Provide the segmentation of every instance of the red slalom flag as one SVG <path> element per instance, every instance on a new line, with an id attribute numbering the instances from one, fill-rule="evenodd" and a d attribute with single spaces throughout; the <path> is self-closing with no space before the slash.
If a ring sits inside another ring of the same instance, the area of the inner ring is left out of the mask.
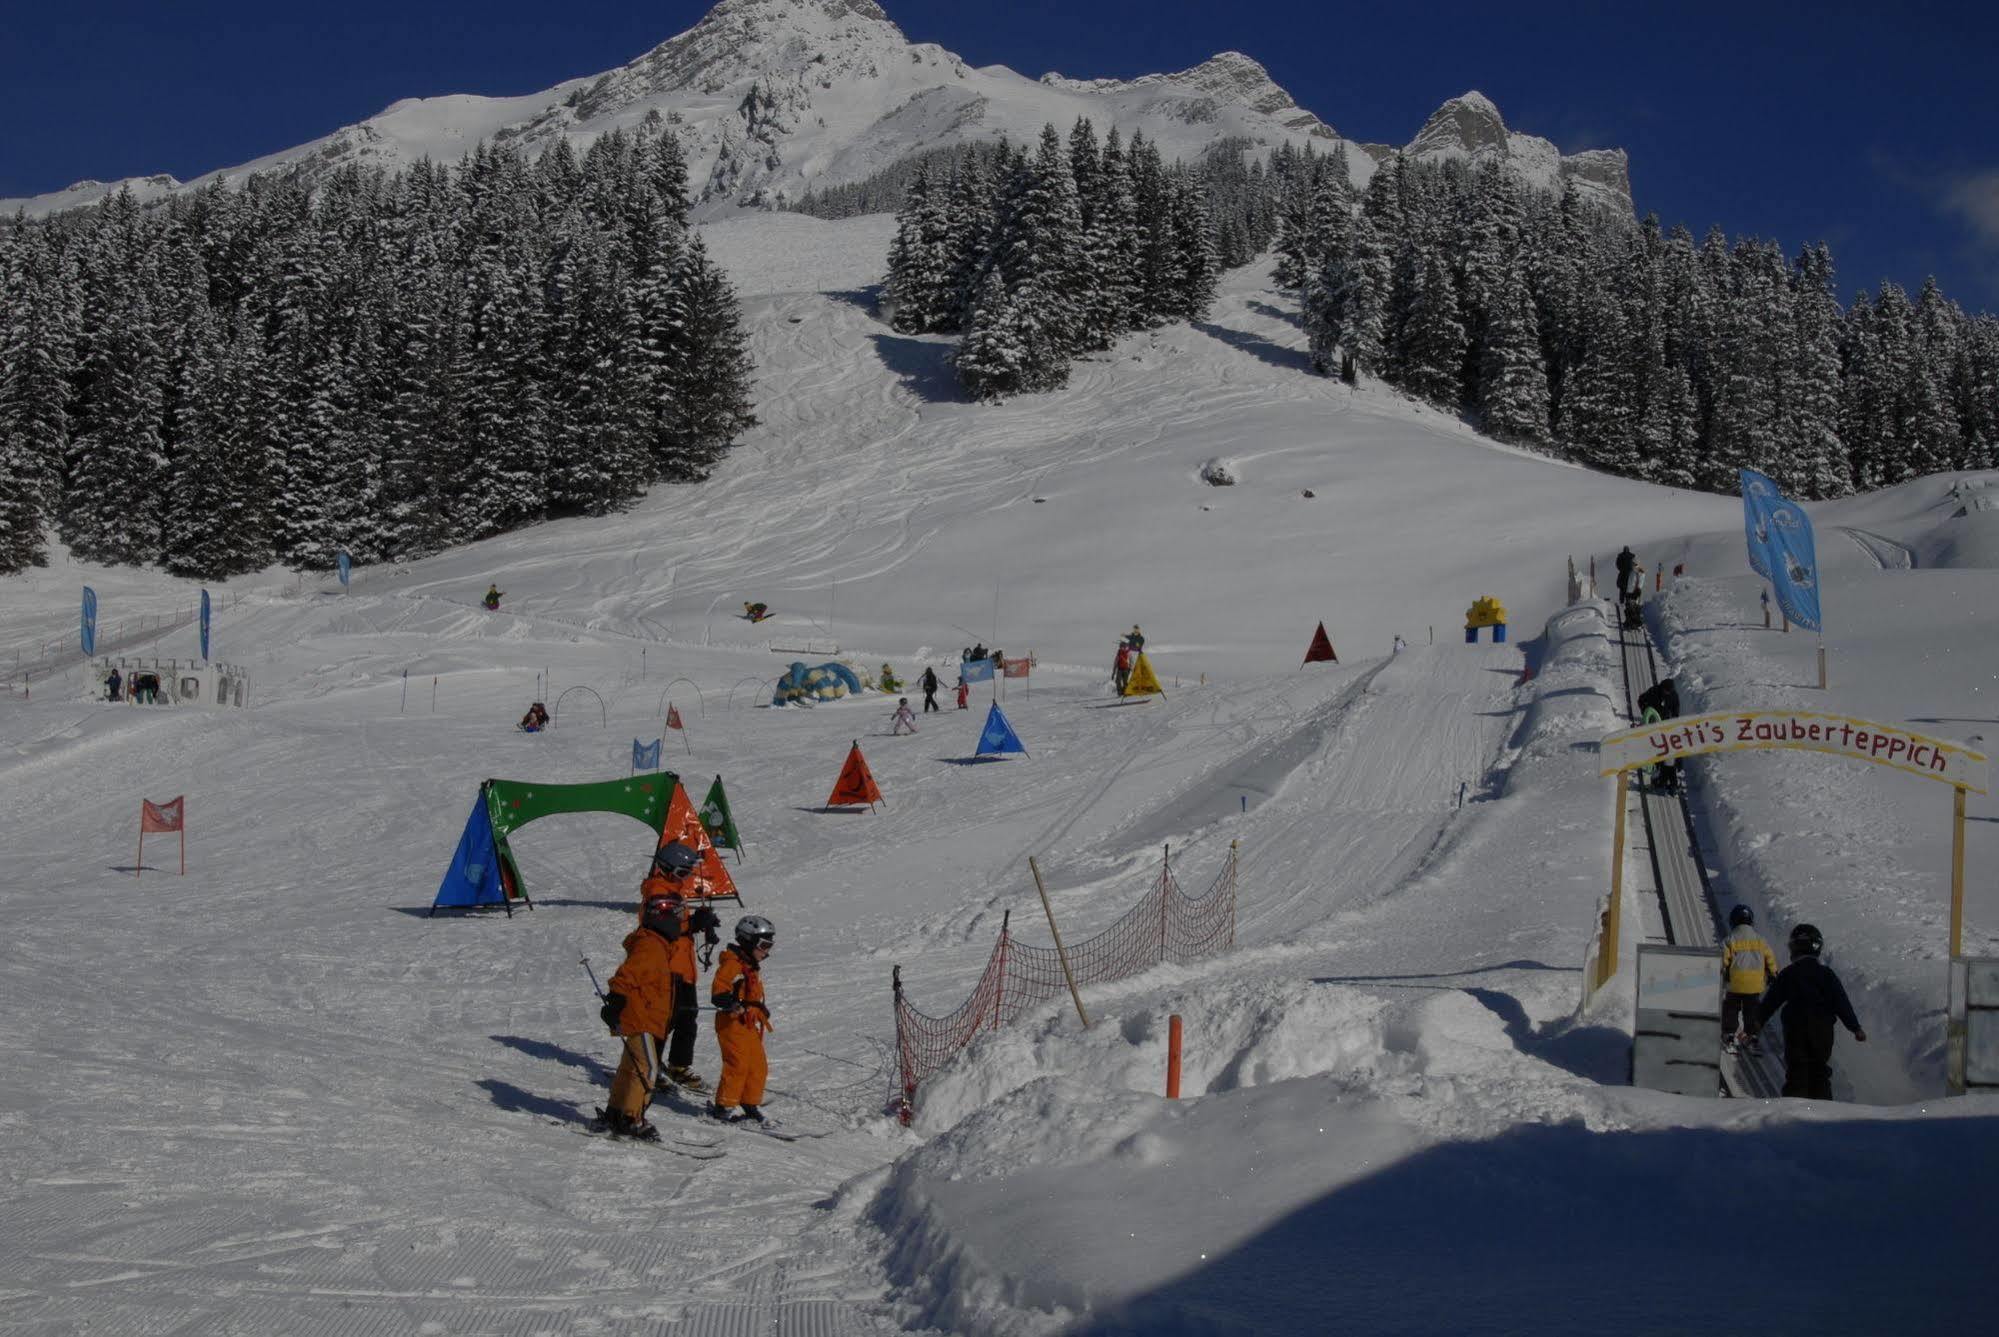
<path id="1" fill-rule="evenodd" d="M 872 809 L 876 803 L 884 801 L 856 740 L 855 740 L 831 795 L 827 802 L 826 807 L 853 806 L 865 803 Z"/>
<path id="2" fill-rule="evenodd" d="M 138 855 L 134 869 L 135 877 L 139 876 L 143 866 L 143 842 L 146 834 L 177 833 L 180 841 L 180 874 L 185 876 L 185 812 L 183 795 L 163 804 L 158 804 L 142 799 L 142 808 Z"/>
<path id="3" fill-rule="evenodd" d="M 665 723 L 666 728 L 676 730 L 683 730 L 684 726 L 676 706 L 669 702 Z"/>
<path id="4" fill-rule="evenodd" d="M 1317 624 L 1316 630 L 1301 666 L 1314 662 L 1339 662 L 1322 621 Z"/>

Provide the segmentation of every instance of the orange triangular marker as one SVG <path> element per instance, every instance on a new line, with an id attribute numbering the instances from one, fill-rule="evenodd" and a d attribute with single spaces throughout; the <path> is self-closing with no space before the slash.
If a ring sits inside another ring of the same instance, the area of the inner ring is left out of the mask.
<path id="1" fill-rule="evenodd" d="M 840 775 L 826 806 L 831 807 L 867 804 L 872 808 L 876 803 L 884 801 L 856 740 L 851 748 Z"/>
<path id="2" fill-rule="evenodd" d="M 1300 666 L 1308 663 L 1328 661 L 1338 663 L 1337 657 L 1322 620 L 1318 625 L 1305 657 Z"/>
<path id="3" fill-rule="evenodd" d="M 739 892 L 698 814 L 684 785 L 675 782 L 660 834 L 659 847 L 677 841 L 699 852 L 700 862 L 690 880 L 694 883 L 690 899 L 734 899 L 740 904 Z"/>

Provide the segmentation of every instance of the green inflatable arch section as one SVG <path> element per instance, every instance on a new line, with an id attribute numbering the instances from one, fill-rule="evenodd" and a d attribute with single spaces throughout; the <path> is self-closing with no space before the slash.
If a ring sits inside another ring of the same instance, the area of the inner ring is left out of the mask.
<path id="1" fill-rule="evenodd" d="M 498 779 L 485 780 L 482 788 L 508 897 L 526 896 L 525 885 L 507 840 L 510 834 L 536 819 L 557 814 L 608 812 L 631 816 L 658 834 L 662 827 L 677 775 L 670 772 L 657 772 L 620 779 L 582 784 L 551 784 Z"/>

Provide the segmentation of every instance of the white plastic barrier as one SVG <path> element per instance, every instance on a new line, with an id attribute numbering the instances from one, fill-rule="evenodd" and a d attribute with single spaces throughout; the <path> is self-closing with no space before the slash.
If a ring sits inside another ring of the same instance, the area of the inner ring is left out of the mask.
<path id="1" fill-rule="evenodd" d="M 1641 944 L 1637 950 L 1637 997 L 1632 1064 L 1632 1085 L 1679 1094 L 1716 1097 L 1720 1095 L 1721 1003 L 1721 955 L 1718 949 Z"/>

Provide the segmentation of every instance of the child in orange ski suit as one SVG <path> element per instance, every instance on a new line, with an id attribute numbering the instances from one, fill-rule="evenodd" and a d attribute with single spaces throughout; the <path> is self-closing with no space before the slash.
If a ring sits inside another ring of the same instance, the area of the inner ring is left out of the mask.
<path id="1" fill-rule="evenodd" d="M 711 1000 L 716 1008 L 715 1029 L 724 1062 L 711 1114 L 732 1122 L 742 1118 L 763 1122 L 761 1109 L 768 1069 L 762 1035 L 771 1028 L 760 967 L 774 943 L 774 929 L 761 916 L 747 916 L 737 925 L 736 940 L 723 950 L 711 984 Z M 742 1108 L 739 1115 L 732 1110 L 739 1104 Z"/>
<path id="2" fill-rule="evenodd" d="M 627 957 L 611 978 L 601 1016 L 614 1035 L 622 1038 L 622 1052 L 605 1116 L 613 1131 L 644 1137 L 657 1135 L 644 1118 L 660 1069 L 657 1036 L 664 1034 L 671 1014 L 673 994 L 672 948 L 663 930 L 679 913 L 671 897 L 648 898 L 643 923 L 623 940 Z"/>

